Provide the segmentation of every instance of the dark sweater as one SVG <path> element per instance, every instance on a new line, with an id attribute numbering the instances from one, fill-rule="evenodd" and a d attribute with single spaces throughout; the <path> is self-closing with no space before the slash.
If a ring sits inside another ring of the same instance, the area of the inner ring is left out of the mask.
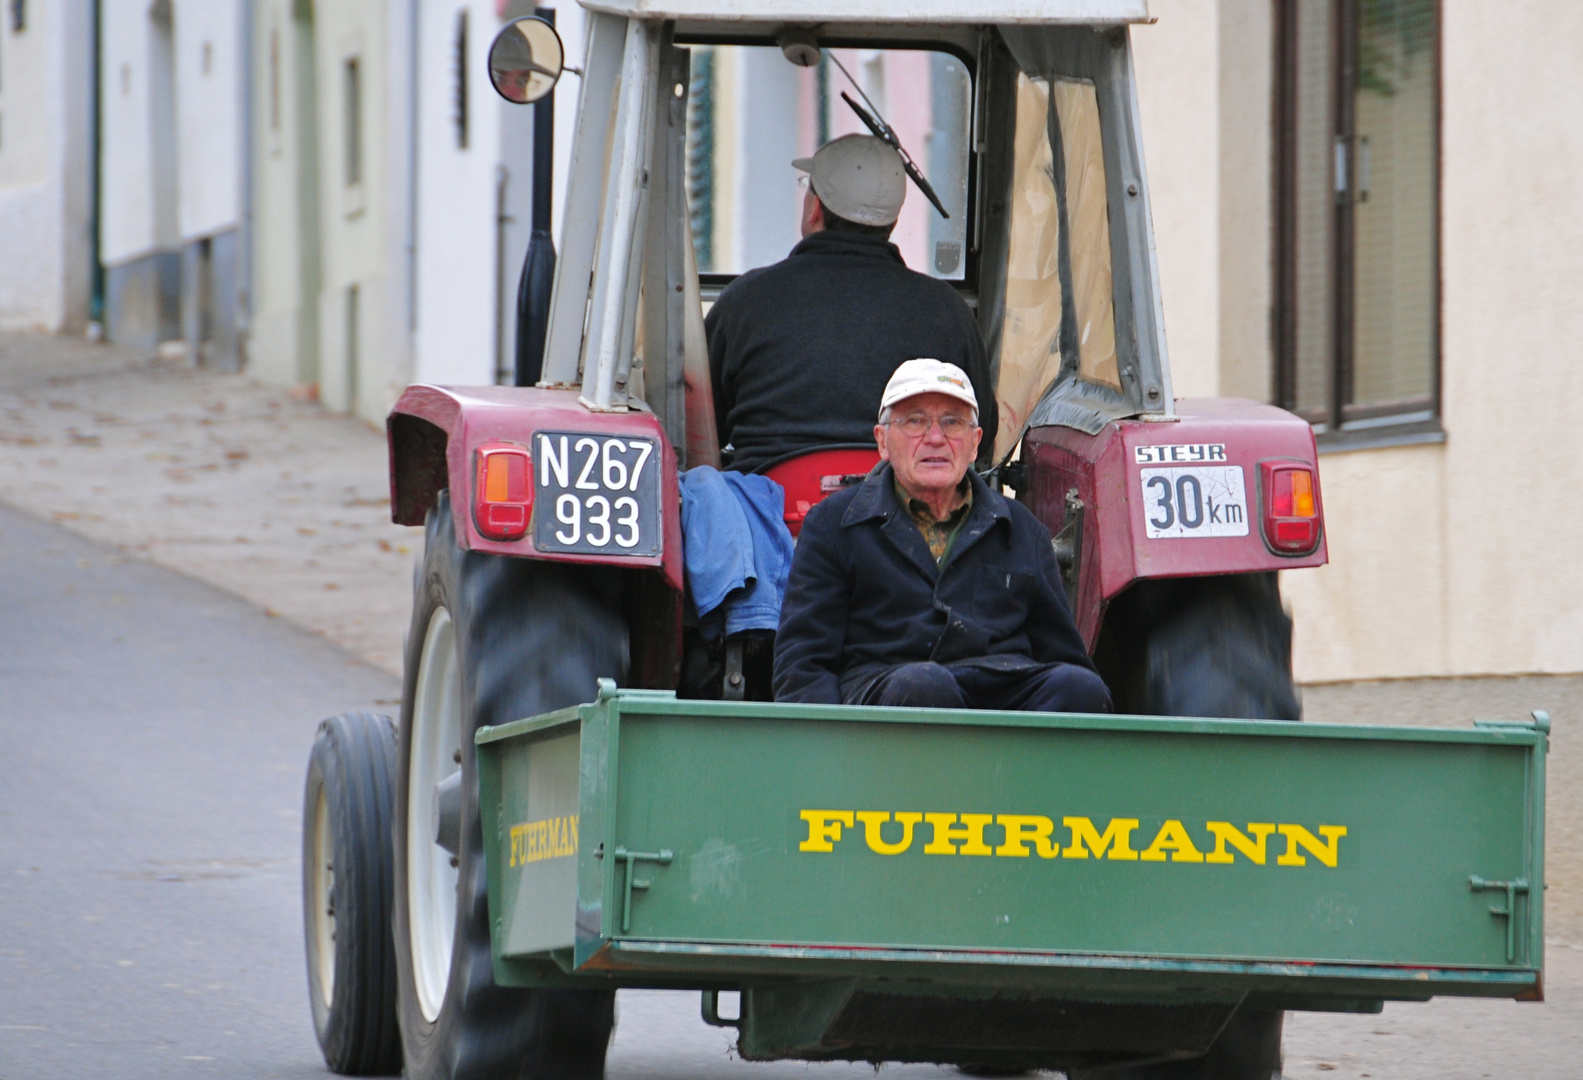
<path id="1" fill-rule="evenodd" d="M 996 411 L 983 342 L 972 311 L 951 285 L 908 269 L 893 243 L 849 233 L 823 231 L 806 238 L 781 262 L 743 274 L 724 289 L 706 320 L 719 442 L 736 448 L 728 467 L 749 472 L 783 454 L 820 445 L 872 442 L 880 399 L 891 375 L 904 360 L 928 357 L 956 364 L 968 374 L 978 396 L 985 456 L 995 444 Z"/>

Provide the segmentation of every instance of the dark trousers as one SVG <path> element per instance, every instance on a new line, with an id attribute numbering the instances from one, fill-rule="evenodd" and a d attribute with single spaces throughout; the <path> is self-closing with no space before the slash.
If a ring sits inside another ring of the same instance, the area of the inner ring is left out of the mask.
<path id="1" fill-rule="evenodd" d="M 853 704 L 939 708 L 958 708 L 1050 712 L 1107 713 L 1113 711 L 1109 691 L 1099 674 L 1074 664 L 1056 664 L 1010 672 L 967 666 L 947 666 L 927 661 L 898 665 L 868 685 Z"/>

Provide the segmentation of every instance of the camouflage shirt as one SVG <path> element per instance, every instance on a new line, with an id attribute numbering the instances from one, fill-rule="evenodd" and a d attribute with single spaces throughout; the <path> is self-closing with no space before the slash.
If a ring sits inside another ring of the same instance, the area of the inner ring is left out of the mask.
<path id="1" fill-rule="evenodd" d="M 971 509 L 973 501 L 972 486 L 965 475 L 957 490 L 964 500 L 945 520 L 937 520 L 929 506 L 922 500 L 910 497 L 898 482 L 894 485 L 897 499 L 918 527 L 938 565 L 942 564 Z"/>

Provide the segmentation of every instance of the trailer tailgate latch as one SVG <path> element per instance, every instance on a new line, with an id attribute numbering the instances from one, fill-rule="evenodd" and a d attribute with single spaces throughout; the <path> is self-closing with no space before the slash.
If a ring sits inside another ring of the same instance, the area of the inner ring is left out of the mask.
<path id="1" fill-rule="evenodd" d="M 1504 891 L 1506 895 L 1506 907 L 1491 906 L 1489 910 L 1492 916 L 1506 919 L 1506 961 L 1512 963 L 1515 957 L 1515 898 L 1518 893 L 1526 894 L 1529 890 L 1529 883 L 1524 877 L 1509 881 L 1486 879 L 1478 875 L 1471 875 L 1470 880 L 1471 888 L 1475 891 Z"/>
<path id="2" fill-rule="evenodd" d="M 662 865 L 669 865 L 675 856 L 670 849 L 662 849 L 657 852 L 646 852 L 632 851 L 622 846 L 617 846 L 612 853 L 616 861 L 623 864 L 623 895 L 621 925 L 622 933 L 628 932 L 630 928 L 630 916 L 633 890 L 643 890 L 652 887 L 652 879 L 634 877 L 635 864 L 639 862 L 650 862 Z"/>

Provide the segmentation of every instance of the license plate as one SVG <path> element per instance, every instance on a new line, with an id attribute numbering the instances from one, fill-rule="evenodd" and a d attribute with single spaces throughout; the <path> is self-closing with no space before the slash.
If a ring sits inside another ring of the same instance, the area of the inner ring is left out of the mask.
<path id="1" fill-rule="evenodd" d="M 535 478 L 534 545 L 540 551 L 591 554 L 654 556 L 660 554 L 662 541 L 659 505 L 660 455 L 655 440 L 641 437 L 616 437 L 577 432 L 535 432 L 534 453 Z"/>
<path id="2" fill-rule="evenodd" d="M 1243 469 L 1237 466 L 1199 466 L 1195 467 L 1149 468 L 1140 470 L 1146 533 L 1148 538 L 1187 538 L 1245 536 L 1249 530 Z"/>

